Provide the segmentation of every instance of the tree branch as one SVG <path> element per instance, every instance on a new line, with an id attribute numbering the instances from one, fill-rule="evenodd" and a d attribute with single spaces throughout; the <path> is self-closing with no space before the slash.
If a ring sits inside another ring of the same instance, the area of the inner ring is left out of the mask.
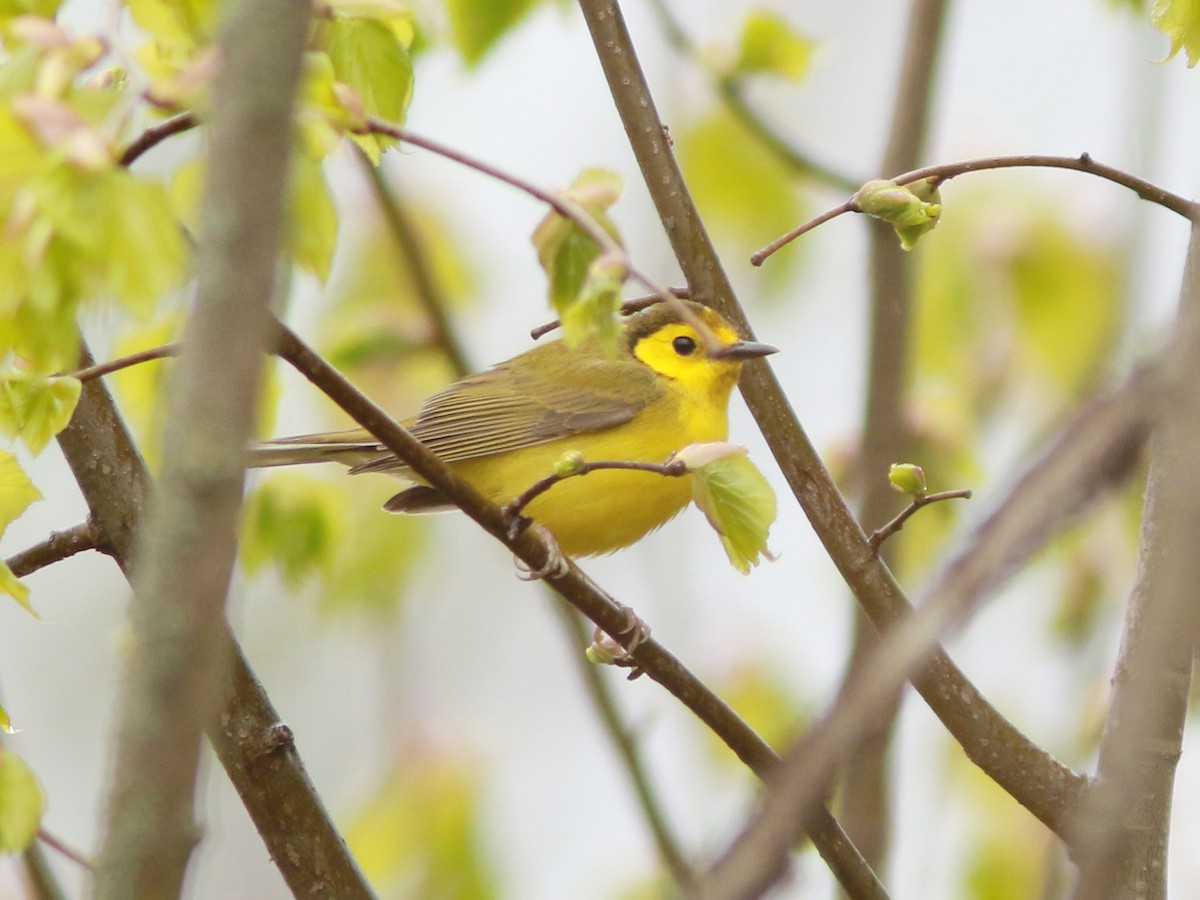
<path id="1" fill-rule="evenodd" d="M 168 138 L 195 128 L 200 124 L 198 118 L 190 112 L 184 112 L 147 129 L 125 148 L 118 160 L 118 165 L 128 168 L 146 152 Z"/>
<path id="2" fill-rule="evenodd" d="M 398 424 L 286 327 L 280 323 L 278 353 L 418 475 L 502 543 L 532 571 L 543 570 L 556 551 L 533 528 L 510 533 L 509 522 L 500 508 L 486 500 L 477 490 Z M 664 648 L 652 638 L 643 639 L 629 630 L 629 610 L 615 601 L 570 560 L 563 570 L 554 569 L 545 582 L 625 648 L 638 668 L 669 691 L 704 722 L 759 777 L 765 777 L 777 761 L 776 753 L 721 700 Z M 853 897 L 885 897 L 885 893 L 830 815 L 821 810 L 809 835 Z"/>
<path id="3" fill-rule="evenodd" d="M 1108 490 L 1120 484 L 1136 467 L 1140 450 L 1155 422 L 1162 382 L 1159 366 L 1136 374 L 1117 391 L 1090 404 L 1063 431 L 1054 444 L 1017 480 L 1009 494 L 957 553 L 914 612 L 894 624 L 882 636 L 875 651 L 849 675 L 834 707 L 789 750 L 762 806 L 703 885 L 715 897 L 757 897 L 782 873 L 788 849 L 808 812 L 827 793 L 830 779 L 892 702 L 897 688 L 919 667 L 944 631 L 957 624 L 1008 576 Z M 1059 807 L 1057 833 L 1070 834 L 1087 786 L 1083 778 L 1072 773 L 1047 784 L 1034 766 L 1025 791 L 1051 793 Z M 1000 744 L 988 748 L 990 753 L 1022 759 L 1027 755 L 1022 745 Z"/>
<path id="4" fill-rule="evenodd" d="M 1134 897 L 1150 899 L 1166 897 L 1167 849 L 1174 778 L 1181 749 L 1194 658 L 1200 633 L 1200 609 L 1195 592 L 1200 580 L 1200 557 L 1194 546 L 1200 529 L 1200 475 L 1195 452 L 1200 443 L 1200 244 L 1200 229 L 1193 229 L 1188 251 L 1176 329 L 1177 341 L 1168 360 L 1162 403 L 1161 426 L 1154 442 L 1141 531 L 1138 578 L 1129 603 L 1107 722 L 1100 748 L 1097 776 L 1087 802 L 1079 809 L 1077 856 L 1081 871 L 1074 895 L 1077 900 Z"/>
<path id="5" fill-rule="evenodd" d="M 620 13 L 613 0 L 580 0 L 596 49 L 646 183 L 695 299 L 712 304 L 746 337 L 754 336 L 697 213 L 671 152 Z M 913 611 L 890 571 L 875 554 L 804 431 L 766 360 L 753 360 L 743 366 L 741 390 L 777 462 L 824 547 L 857 598 L 880 629 Z M 938 647 L 915 687 L 971 758 L 1018 801 L 1051 827 L 1062 826 L 1062 790 L 1049 794 L 1029 788 L 1030 783 L 1056 785 L 1078 778 L 1011 725 Z M 998 744 L 1011 749 L 1001 757 L 993 751 Z"/>
<path id="6" fill-rule="evenodd" d="M 133 643 L 125 665 L 116 730 L 112 789 L 106 817 L 107 830 L 97 867 L 96 896 L 101 899 L 177 897 L 197 834 L 192 819 L 201 732 L 219 709 L 221 680 L 233 648 L 224 621 L 224 606 L 235 555 L 246 446 L 252 430 L 263 353 L 270 337 L 269 301 L 282 231 L 282 205 L 291 144 L 291 116 L 311 6 L 301 0 L 244 1 L 227 7 L 219 37 L 222 65 L 214 87 L 212 139 L 199 249 L 197 295 L 168 407 L 164 469 L 148 527 L 140 532 L 130 616 Z"/>
<path id="7" fill-rule="evenodd" d="M 933 177 L 940 184 L 960 175 L 980 171 L 1013 168 L 1059 168 L 1090 174 L 1130 189 L 1142 199 L 1157 204 L 1195 223 L 1200 221 L 1200 204 L 1162 188 L 1146 180 L 1094 160 L 1087 152 L 1077 157 L 1064 157 L 1048 155 L 1020 155 L 982 158 L 952 163 L 933 165 L 913 170 L 889 179 L 901 185 Z M 782 247 L 814 228 L 845 213 L 858 211 L 853 198 L 779 237 L 752 255 L 751 262 L 757 267 Z"/>
<path id="8" fill-rule="evenodd" d="M 88 550 L 102 549 L 102 536 L 92 522 L 88 521 L 64 531 L 52 533 L 45 541 L 9 557 L 6 563 L 11 572 L 18 578 L 31 574 L 42 568 Z"/>
<path id="9" fill-rule="evenodd" d="M 890 463 L 909 458 L 911 436 L 906 417 L 914 301 L 912 257 L 899 246 L 894 230 L 884 222 L 868 222 L 870 287 L 869 338 L 867 384 L 856 470 L 863 497 L 857 508 L 859 522 L 883 522 L 895 507 L 895 494 L 884 475 Z M 946 0 L 916 0 L 910 6 L 886 146 L 879 170 L 900 171 L 918 164 L 931 113 L 932 82 L 945 20 Z M 902 695 L 899 684 L 889 708 L 881 709 L 872 726 L 849 752 L 840 786 L 841 804 L 839 813 L 844 826 L 873 866 L 879 867 L 887 856 L 889 807 L 887 750 Z M 853 645 L 848 666 L 850 674 L 860 668 L 878 644 L 878 632 L 861 606 L 856 613 Z M 891 565 L 894 547 L 883 550 L 884 562 Z M 878 549 L 881 543 L 872 534 L 870 544 Z"/>

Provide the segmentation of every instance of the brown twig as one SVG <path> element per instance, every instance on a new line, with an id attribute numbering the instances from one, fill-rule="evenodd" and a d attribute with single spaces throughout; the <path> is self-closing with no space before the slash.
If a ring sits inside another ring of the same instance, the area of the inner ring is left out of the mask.
<path id="1" fill-rule="evenodd" d="M 1077 157 L 1065 157 L 1049 155 L 1019 155 L 981 158 L 953 163 L 934 165 L 910 171 L 890 179 L 900 185 L 932 177 L 940 184 L 960 175 L 980 171 L 1013 168 L 1060 168 L 1090 174 L 1130 189 L 1140 198 L 1161 206 L 1193 222 L 1200 222 L 1200 204 L 1117 168 L 1097 162 L 1086 152 Z M 819 225 L 847 212 L 857 211 L 856 203 L 851 199 L 786 233 L 752 255 L 751 262 L 757 266 L 782 247 Z"/>
<path id="2" fill-rule="evenodd" d="M 44 844 L 89 872 L 95 869 L 94 863 L 86 856 L 68 845 L 42 827 L 37 834 L 37 838 L 40 843 Z"/>
<path id="3" fill-rule="evenodd" d="M 502 513 L 511 524 L 520 520 L 521 514 L 528 504 L 562 481 L 575 477 L 581 477 L 598 470 L 620 470 L 639 471 L 656 474 L 667 477 L 680 477 L 688 474 L 687 464 L 680 460 L 672 460 L 662 464 L 632 461 L 608 461 L 588 462 L 584 460 L 579 460 L 570 470 L 562 473 L 553 473 L 538 480 L 514 499 L 501 508 Z"/>
<path id="4" fill-rule="evenodd" d="M 45 540 L 8 558 L 5 563 L 16 577 L 24 577 L 40 569 L 68 558 L 78 553 L 90 550 L 103 550 L 103 539 L 99 530 L 90 520 L 63 531 L 54 532 Z"/>
<path id="5" fill-rule="evenodd" d="M 178 356 L 182 345 L 177 342 L 154 347 L 112 360 L 84 368 L 68 374 L 68 376 L 83 382 L 110 374 L 135 365 L 150 361 Z"/>
<path id="6" fill-rule="evenodd" d="M 375 118 L 367 118 L 367 129 L 369 133 L 384 135 L 422 148 L 509 185 L 548 205 L 559 215 L 574 223 L 605 253 L 621 261 L 629 278 L 640 284 L 674 309 L 681 319 L 691 325 L 702 336 L 710 349 L 715 349 L 719 345 L 709 329 L 688 306 L 638 268 L 620 244 L 581 206 L 563 195 L 543 189 L 528 181 L 438 142 Z"/>
<path id="7" fill-rule="evenodd" d="M 868 538 L 868 542 L 873 549 L 878 550 L 882 543 L 901 529 L 906 521 L 922 507 L 938 502 L 951 499 L 969 499 L 973 496 L 971 489 L 958 489 L 928 494 L 921 494 L 913 495 L 910 505 L 903 510 L 893 519 L 880 528 L 874 531 Z"/>
<path id="8" fill-rule="evenodd" d="M 199 125 L 199 119 L 192 113 L 187 111 L 148 128 L 125 148 L 118 160 L 118 164 L 123 167 L 129 167 L 143 154 L 169 137 L 191 130 Z"/>
<path id="9" fill-rule="evenodd" d="M 663 302 L 661 296 L 657 294 L 652 294 L 626 300 L 622 303 L 619 312 L 623 315 L 629 315 L 647 308 L 653 305 Z M 530 334 L 532 340 L 537 340 L 561 326 L 560 320 L 557 319 L 531 329 Z M 675 297 L 681 299 L 690 299 L 690 292 L 685 288 L 668 287 L 668 292 Z"/>

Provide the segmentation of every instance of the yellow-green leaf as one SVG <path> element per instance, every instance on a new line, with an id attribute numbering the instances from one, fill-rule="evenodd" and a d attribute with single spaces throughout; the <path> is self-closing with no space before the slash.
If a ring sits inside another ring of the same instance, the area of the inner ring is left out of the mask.
<path id="1" fill-rule="evenodd" d="M 902 493 L 910 495 L 923 495 L 927 489 L 926 477 L 922 468 L 916 464 L 906 463 L 892 464 L 889 469 L 888 480 L 893 487 Z"/>
<path id="2" fill-rule="evenodd" d="M 9 734 L 13 734 L 17 732 L 13 727 L 9 715 L 1 702 L 0 704 L 0 731 Z"/>
<path id="3" fill-rule="evenodd" d="M 537 0 L 447 0 L 447 10 L 453 43 L 468 66 L 477 65 L 503 35 L 515 26 L 536 4 Z"/>
<path id="4" fill-rule="evenodd" d="M 688 127 L 673 131 L 680 164 L 703 218 L 719 240 L 736 242 L 732 251 L 742 259 L 772 236 L 787 231 L 803 218 L 798 178 L 722 106 Z M 779 254 L 760 273 L 769 285 L 786 285 L 802 253 Z"/>
<path id="5" fill-rule="evenodd" d="M 1195 66 L 1200 59 L 1200 0 L 1155 0 L 1151 10 L 1151 20 L 1153 25 L 1169 37 L 1171 44 L 1171 49 L 1166 59 L 1170 59 L 1178 53 L 1181 48 L 1185 50 L 1189 68 Z"/>
<path id="6" fill-rule="evenodd" d="M 403 123 L 412 96 L 413 84 L 412 63 L 408 48 L 392 27 L 376 19 L 335 18 L 330 25 L 328 52 L 337 81 L 344 83 L 354 92 L 366 115 L 380 118 L 395 124 Z M 381 152 L 392 140 L 369 136 L 352 136 L 377 164 Z"/>
<path id="7" fill-rule="evenodd" d="M 328 277 L 337 240 L 338 218 L 320 163 L 304 153 L 293 153 L 290 187 L 290 214 L 287 221 L 287 241 L 296 262 L 300 267 L 316 276 L 320 281 L 325 282 Z"/>
<path id="8" fill-rule="evenodd" d="M 807 74 L 815 47 L 813 40 L 795 31 L 785 19 L 777 13 L 762 9 L 749 12 L 743 23 L 738 54 L 734 69 L 735 73 L 757 73 L 773 75 L 796 81 L 802 80 Z"/>
<path id="9" fill-rule="evenodd" d="M 31 503 L 42 498 L 41 492 L 35 487 L 21 467 L 14 454 L 0 450 L 0 533 L 23 513 Z"/>
<path id="10" fill-rule="evenodd" d="M 18 579 L 5 562 L 0 561 L 0 594 L 5 594 L 13 598 L 28 612 L 36 617 L 40 618 L 32 606 L 29 599 L 29 588 Z"/>
<path id="11" fill-rule="evenodd" d="M 563 323 L 565 337 L 574 346 L 594 333 L 612 338 L 616 325 L 616 310 L 619 304 L 619 290 L 626 274 L 623 260 L 609 256 L 601 257 L 601 249 L 593 239 L 573 221 L 551 210 L 538 225 L 531 238 L 549 282 L 549 299 Z M 583 172 L 562 195 L 575 204 L 619 244 L 618 232 L 605 212 L 620 196 L 624 184 L 617 174 L 602 169 L 588 169 Z"/>
<path id="12" fill-rule="evenodd" d="M 242 550 L 242 561 L 248 573 L 255 574 L 269 562 L 278 565 L 284 584 L 294 588 L 311 575 L 327 571 L 343 538 L 341 522 L 345 515 L 343 494 L 329 482 L 298 475 L 274 477 L 249 495 L 245 504 Z"/>
<path id="13" fill-rule="evenodd" d="M 745 454 L 745 449 L 718 443 L 718 447 L 735 448 L 733 452 L 723 451 L 710 461 L 705 461 L 697 468 L 688 467 L 692 470 L 693 499 L 717 532 L 732 564 L 745 575 L 759 560 L 760 556 L 773 559 L 767 547 L 769 530 L 776 517 L 777 505 L 775 493 L 763 475 Z M 685 448 L 676 458 L 689 459 L 689 448 Z"/>
<path id="14" fill-rule="evenodd" d="M 221 5 L 215 0 L 127 0 L 126 4 L 136 24 L 151 35 L 164 54 L 181 66 L 196 49 L 213 41 Z"/>
<path id="15" fill-rule="evenodd" d="M 34 773 L 23 760 L 11 751 L 0 747 L 0 852 L 23 852 L 36 837 L 44 808 L 44 800 L 42 790 Z"/>
<path id="16" fill-rule="evenodd" d="M 488 900 L 496 896 L 495 875 L 490 870 L 479 838 L 482 809 L 478 772 L 461 761 L 436 757 L 429 753 L 410 753 L 399 759 L 383 781 L 368 793 L 369 802 L 351 821 L 346 831 L 347 842 L 371 883 L 380 891 L 381 896 L 436 897 L 451 900 Z"/>
<path id="17" fill-rule="evenodd" d="M 19 369 L 11 369 L 0 373 L 0 431 L 11 438 L 20 437 L 34 455 L 39 454 L 48 442 L 68 424 L 80 395 L 82 383 L 71 377 L 49 377 Z"/>

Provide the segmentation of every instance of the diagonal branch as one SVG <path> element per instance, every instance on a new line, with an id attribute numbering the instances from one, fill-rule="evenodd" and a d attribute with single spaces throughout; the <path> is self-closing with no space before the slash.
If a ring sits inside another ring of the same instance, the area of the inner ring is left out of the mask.
<path id="1" fill-rule="evenodd" d="M 596 49 L 643 175 L 694 298 L 711 304 L 735 325 L 739 332 L 753 340 L 752 332 L 697 212 L 675 162 L 620 12 L 613 0 L 580 0 Z M 913 610 L 887 566 L 878 559 L 799 422 L 769 364 L 758 359 L 744 365 L 741 391 L 788 483 L 835 565 L 876 626 L 882 629 Z M 1017 800 L 1052 828 L 1063 828 L 1067 802 L 1079 777 L 1019 732 L 982 695 L 939 647 L 915 687 L 972 759 Z M 1003 755 L 991 751 L 998 744 L 1014 749 Z M 1044 784 L 1053 790 L 1029 790 L 1030 783 Z"/>
<path id="2" fill-rule="evenodd" d="M 545 570 L 556 552 L 534 528 L 514 533 L 505 514 L 390 417 L 281 323 L 277 352 L 397 457 L 506 547 L 533 571 Z M 625 648 L 638 668 L 669 691 L 710 728 L 760 778 L 766 777 L 779 759 L 771 748 L 724 702 L 655 640 L 638 635 L 630 627 L 630 610 L 615 601 L 572 562 L 561 569 L 551 566 L 545 582 Z M 822 809 L 815 815 L 809 836 L 854 898 L 883 898 L 885 892 L 830 814 Z"/>

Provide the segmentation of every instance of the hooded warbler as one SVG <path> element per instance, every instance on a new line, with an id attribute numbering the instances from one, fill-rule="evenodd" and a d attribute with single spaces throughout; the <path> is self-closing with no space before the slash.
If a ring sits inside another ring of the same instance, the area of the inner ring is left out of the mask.
<path id="1" fill-rule="evenodd" d="M 426 401 L 417 415 L 401 424 L 493 501 L 503 506 L 552 471 L 565 453 L 578 450 L 585 460 L 663 463 L 674 452 L 691 443 L 725 440 L 728 429 L 727 406 L 744 361 L 777 352 L 773 346 L 741 340 L 729 321 L 711 309 L 689 301 L 688 308 L 709 333 L 703 334 L 667 304 L 655 305 L 624 318 L 615 357 L 593 340 L 570 349 L 561 339 L 545 343 L 481 373 L 467 376 Z M 583 556 L 607 553 L 632 544 L 679 513 L 691 499 L 690 475 L 678 478 L 640 471 L 604 470 L 564 480 L 531 502 L 523 512 L 552 532 L 565 555 Z M 383 508 L 396 513 L 421 513 L 453 508 L 435 489 L 420 483 L 411 470 L 362 429 L 277 439 L 252 450 L 252 465 L 273 466 L 331 461 L 349 465 L 351 473 L 384 472 L 416 482 L 390 499 Z"/>

